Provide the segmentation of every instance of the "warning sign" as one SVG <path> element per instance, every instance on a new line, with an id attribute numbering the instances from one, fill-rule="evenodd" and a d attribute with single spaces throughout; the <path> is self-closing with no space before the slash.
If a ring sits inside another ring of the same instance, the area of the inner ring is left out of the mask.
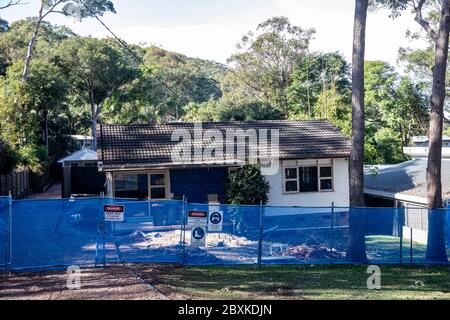
<path id="1" fill-rule="evenodd" d="M 114 222 L 123 222 L 124 220 L 124 215 L 125 209 L 123 205 L 105 205 L 104 208 L 104 219 L 105 221 Z"/>
<path id="2" fill-rule="evenodd" d="M 223 211 L 215 210 L 210 210 L 209 214 L 208 223 L 208 231 L 211 232 L 222 232 L 223 228 Z"/>
<path id="3" fill-rule="evenodd" d="M 188 214 L 188 226 L 193 227 L 198 226 L 202 226 L 206 227 L 207 224 L 208 212 L 204 211 L 189 211 Z"/>
<path id="4" fill-rule="evenodd" d="M 206 228 L 202 226 L 192 227 L 191 241 L 191 245 L 195 247 L 204 247 L 206 244 Z"/>

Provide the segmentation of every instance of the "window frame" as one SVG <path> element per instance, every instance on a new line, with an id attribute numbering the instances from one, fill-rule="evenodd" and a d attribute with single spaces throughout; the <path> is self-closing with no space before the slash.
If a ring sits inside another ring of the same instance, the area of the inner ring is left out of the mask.
<path id="1" fill-rule="evenodd" d="M 299 166 L 284 166 L 283 169 L 283 190 L 285 194 L 295 194 L 300 192 L 299 173 Z M 293 182 L 291 181 L 296 181 L 297 185 L 297 190 L 295 191 L 287 191 L 286 185 L 287 187 L 287 182 Z M 290 170 L 288 169 L 295 169 L 296 171 L 296 178 L 286 178 L 286 170 Z"/>
<path id="2" fill-rule="evenodd" d="M 333 192 L 335 191 L 334 176 L 334 161 L 335 160 L 331 159 L 331 164 L 320 164 L 320 162 L 318 162 L 318 182 L 319 192 Z M 326 177 L 321 177 L 321 168 L 331 168 L 331 175 Z M 331 189 L 322 189 L 322 188 L 321 184 L 322 180 L 331 180 Z"/>
<path id="3" fill-rule="evenodd" d="M 170 170 L 138 171 L 121 171 L 113 172 L 112 177 L 112 181 L 113 197 L 116 197 L 116 191 L 122 191 L 120 190 L 116 190 L 116 185 L 115 181 L 117 176 L 130 175 L 147 175 L 148 192 L 147 197 L 148 200 L 164 200 L 169 199 L 173 196 L 170 191 Z M 160 188 L 158 189 L 165 188 L 165 198 L 159 198 L 151 199 L 151 189 L 153 188 Z M 164 185 L 151 185 L 151 175 L 164 175 Z M 127 191 L 129 190 L 124 190 Z"/>
<path id="4" fill-rule="evenodd" d="M 301 161 L 296 161 L 296 165 L 292 164 L 292 160 L 290 164 L 283 164 L 282 178 L 283 180 L 283 194 L 299 194 L 322 193 L 326 193 L 335 192 L 335 179 L 334 175 L 335 171 L 335 163 L 334 159 L 317 159 L 314 164 L 302 164 Z M 308 191 L 302 192 L 300 189 L 300 167 L 317 167 L 317 173 L 318 191 Z M 290 181 L 294 181 L 297 180 L 297 191 L 286 191 L 286 183 Z M 297 179 L 290 179 L 286 178 L 286 169 L 296 169 Z M 321 177 L 321 171 L 320 173 L 322 167 L 331 168 L 331 176 L 327 177 Z M 321 184 L 322 180 L 331 180 L 332 185 L 332 189 L 322 189 Z M 321 161 L 326 161 L 328 160 L 331 162 L 328 164 L 321 163 Z"/>

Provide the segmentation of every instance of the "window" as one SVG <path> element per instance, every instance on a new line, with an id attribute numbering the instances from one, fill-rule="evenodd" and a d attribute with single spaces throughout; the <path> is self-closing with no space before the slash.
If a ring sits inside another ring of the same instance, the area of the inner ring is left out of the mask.
<path id="1" fill-rule="evenodd" d="M 121 198 L 140 199 L 144 199 L 148 198 L 148 174 L 119 174 L 114 176 L 114 193 L 115 197 Z"/>
<path id="2" fill-rule="evenodd" d="M 166 177 L 164 173 L 158 174 L 160 173 L 156 174 L 150 174 L 150 199 L 165 199 L 166 197 Z"/>
<path id="3" fill-rule="evenodd" d="M 284 169 L 284 193 L 296 193 L 319 192 L 334 191 L 333 176 L 333 164 L 332 160 L 306 160 L 304 161 L 289 161 L 287 166 Z"/>
<path id="4" fill-rule="evenodd" d="M 320 166 L 320 190 L 323 191 L 332 191 L 333 189 L 333 170 L 332 166 Z"/>
<path id="5" fill-rule="evenodd" d="M 288 193 L 296 193 L 299 191 L 298 176 L 298 168 L 285 168 L 285 192 Z"/>
<path id="6" fill-rule="evenodd" d="M 316 166 L 312 167 L 301 167 L 299 168 L 300 176 L 300 192 L 317 192 L 318 190 L 318 168 L 319 167 Z"/>

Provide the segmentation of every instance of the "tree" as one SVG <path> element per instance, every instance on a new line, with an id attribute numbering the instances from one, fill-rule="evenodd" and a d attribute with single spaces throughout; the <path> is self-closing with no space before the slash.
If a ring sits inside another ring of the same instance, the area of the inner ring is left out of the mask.
<path id="1" fill-rule="evenodd" d="M 429 133 L 429 148 L 427 172 L 427 187 L 428 207 L 430 208 L 429 219 L 429 226 L 427 252 L 427 259 L 435 261 L 448 261 L 446 252 L 444 227 L 445 219 L 445 214 L 435 209 L 440 209 L 443 207 L 442 194 L 441 168 L 442 164 L 442 142 L 444 115 L 444 109 L 446 90 L 446 80 L 448 57 L 448 51 L 450 28 L 450 0 L 379 0 L 379 4 L 392 9 L 393 15 L 398 15 L 408 7 L 412 7 L 415 14 L 415 21 L 420 25 L 427 35 L 434 42 L 434 64 L 432 74 L 432 88 Z M 424 10 L 437 5 L 440 9 L 439 22 L 436 31 L 432 25 L 424 16 Z"/>
<path id="2" fill-rule="evenodd" d="M 0 18 L 0 33 L 8 31 L 9 27 L 9 25 L 8 21 L 4 20 Z"/>
<path id="3" fill-rule="evenodd" d="M 10 0 L 6 1 L 2 0 L 0 2 L 0 10 L 8 8 L 13 6 L 20 5 L 24 4 L 22 0 Z"/>
<path id="4" fill-rule="evenodd" d="M 347 254 L 350 261 L 359 262 L 364 262 L 367 260 L 365 247 L 365 234 L 364 225 L 365 221 L 363 212 L 353 208 L 364 207 L 364 153 L 365 131 L 365 114 L 364 101 L 365 97 L 364 88 L 364 68 L 365 46 L 365 36 L 368 5 L 368 0 L 356 0 L 355 13 L 352 64 L 352 132 L 351 147 L 350 170 L 350 205 L 353 209 L 350 211 L 349 222 L 349 246 Z"/>
<path id="5" fill-rule="evenodd" d="M 260 167 L 256 165 L 245 165 L 245 166 L 235 171 L 230 172 L 225 187 L 225 194 L 228 203 L 240 205 L 260 205 L 261 203 L 266 204 L 268 200 L 269 184 L 261 173 Z"/>
<path id="6" fill-rule="evenodd" d="M 29 74 L 29 67 L 33 55 L 33 51 L 43 20 L 50 14 L 57 13 L 76 18 L 82 20 L 83 18 L 90 17 L 97 15 L 103 15 L 103 13 L 109 11 L 115 13 L 114 5 L 111 1 L 105 0 L 41 0 L 41 3 L 34 31 L 29 42 L 23 71 L 22 80 L 24 83 L 27 79 Z"/>
<path id="7" fill-rule="evenodd" d="M 130 82 L 136 75 L 136 70 L 123 53 L 114 47 L 108 39 L 104 40 L 100 40 L 92 38 L 73 38 L 65 41 L 61 44 L 60 53 L 60 64 L 68 76 L 75 94 L 79 96 L 90 107 L 91 125 L 91 130 L 94 140 L 93 148 L 96 149 L 97 145 L 96 140 L 96 133 L 97 123 L 107 101 L 112 99 L 120 87 Z"/>
<path id="8" fill-rule="evenodd" d="M 3 175 L 8 174 L 14 169 L 17 164 L 19 160 L 18 155 L 12 147 L 7 143 L 4 140 L 0 139 L 0 175 Z"/>
<path id="9" fill-rule="evenodd" d="M 315 118 L 315 107 L 320 96 L 325 92 L 329 90 L 335 90 L 337 94 L 343 97 L 349 97 L 351 89 L 350 76 L 350 68 L 344 57 L 339 53 L 309 53 L 302 57 L 295 66 L 292 77 L 292 80 L 287 92 L 289 104 L 295 116 L 302 115 L 311 118 Z"/>
<path id="10" fill-rule="evenodd" d="M 296 64 L 306 53 L 311 39 L 315 31 L 312 29 L 303 29 L 297 26 L 293 26 L 286 17 L 274 17 L 262 23 L 257 27 L 256 32 L 250 32 L 242 38 L 241 42 L 236 46 L 240 51 L 229 58 L 228 62 L 234 66 L 234 71 L 236 75 L 246 86 L 249 93 L 262 102 L 269 103 L 282 112 L 285 118 L 289 117 L 291 111 L 287 96 L 287 89 L 291 83 L 293 70 Z"/>
<path id="11" fill-rule="evenodd" d="M 365 162 L 369 164 L 389 164 L 402 162 L 407 160 L 402 148 L 410 144 L 412 136 L 425 133 L 428 120 L 428 112 L 426 96 L 421 85 L 413 84 L 411 80 L 405 76 L 401 77 L 389 64 L 379 61 L 366 61 L 365 66 L 365 103 L 366 125 L 366 150 L 373 151 L 365 153 Z"/>
<path id="12" fill-rule="evenodd" d="M 8 68 L 8 72 L 5 78 L 0 83 L 1 92 L 0 97 L 0 116 L 6 120 L 0 122 L 3 130 L 4 138 L 8 140 L 14 147 L 19 147 L 29 143 L 42 144 L 45 146 L 48 154 L 49 144 L 49 119 L 52 115 L 56 114 L 63 108 L 67 93 L 67 84 L 63 77 L 59 68 L 55 65 L 35 59 L 32 64 L 34 70 L 30 73 L 29 80 L 25 83 L 21 83 L 21 70 L 23 70 L 23 62 L 20 61 Z"/>

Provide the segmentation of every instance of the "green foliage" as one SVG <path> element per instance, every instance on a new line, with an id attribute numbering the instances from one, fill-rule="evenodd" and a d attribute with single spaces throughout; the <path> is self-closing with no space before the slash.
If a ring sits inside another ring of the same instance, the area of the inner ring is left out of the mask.
<path id="1" fill-rule="evenodd" d="M 297 26 L 293 26 L 286 17 L 275 17 L 265 21 L 258 26 L 255 32 L 250 32 L 244 36 L 238 46 L 239 52 L 231 56 L 229 61 L 234 67 L 234 71 L 236 75 L 245 85 L 248 91 L 250 92 L 261 101 L 268 103 L 281 112 L 285 118 L 289 117 L 292 111 L 287 96 L 287 89 L 290 85 L 295 64 L 304 56 L 308 49 L 310 40 L 315 32 L 313 29 L 303 29 Z"/>
<path id="2" fill-rule="evenodd" d="M 423 88 L 419 85 L 413 84 L 408 77 L 402 77 L 397 73 L 387 63 L 376 61 L 370 61 L 365 63 L 365 83 L 366 95 L 365 99 L 366 109 L 366 162 L 370 164 L 377 164 L 396 163 L 408 160 L 403 153 L 402 148 L 409 145 L 412 136 L 426 133 L 426 126 L 428 119 L 427 98 L 423 93 Z"/>
<path id="3" fill-rule="evenodd" d="M 64 101 L 67 94 L 67 85 L 63 76 L 59 68 L 53 64 L 44 62 L 36 59 L 32 63 L 33 69 L 26 84 L 21 82 L 21 72 L 23 68 L 23 62 L 17 62 L 9 68 L 6 76 L 0 80 L 0 115 L 4 120 L 0 124 L 3 129 L 2 134 L 4 138 L 11 142 L 13 146 L 19 146 L 28 143 L 40 143 L 45 144 L 45 124 L 50 117 L 50 128 L 53 121 L 57 121 L 59 113 L 64 112 Z"/>
<path id="4" fill-rule="evenodd" d="M 44 163 L 47 159 L 46 150 L 45 146 L 33 144 L 27 144 L 19 149 L 19 153 L 21 162 L 24 166 L 28 166 L 35 174 L 40 175 L 44 174 Z"/>
<path id="5" fill-rule="evenodd" d="M 4 140 L 0 139 L 0 175 L 9 174 L 16 166 L 19 162 L 19 156 L 15 150 L 7 143 Z"/>
<path id="6" fill-rule="evenodd" d="M 307 115 L 310 118 L 323 116 L 323 111 L 316 112 L 315 107 L 317 104 L 322 105 L 323 101 L 318 104 L 319 97 L 329 90 L 333 90 L 337 94 L 343 98 L 345 104 L 350 104 L 349 98 L 351 90 L 350 75 L 350 68 L 344 57 L 338 53 L 314 53 L 307 54 L 295 65 L 291 83 L 287 91 L 290 106 L 296 115 Z"/>
<path id="7" fill-rule="evenodd" d="M 261 203 L 266 204 L 268 200 L 269 184 L 261 173 L 260 167 L 256 165 L 245 165 L 245 166 L 229 173 L 225 188 L 226 201 L 231 204 L 250 205 L 258 205 Z"/>

